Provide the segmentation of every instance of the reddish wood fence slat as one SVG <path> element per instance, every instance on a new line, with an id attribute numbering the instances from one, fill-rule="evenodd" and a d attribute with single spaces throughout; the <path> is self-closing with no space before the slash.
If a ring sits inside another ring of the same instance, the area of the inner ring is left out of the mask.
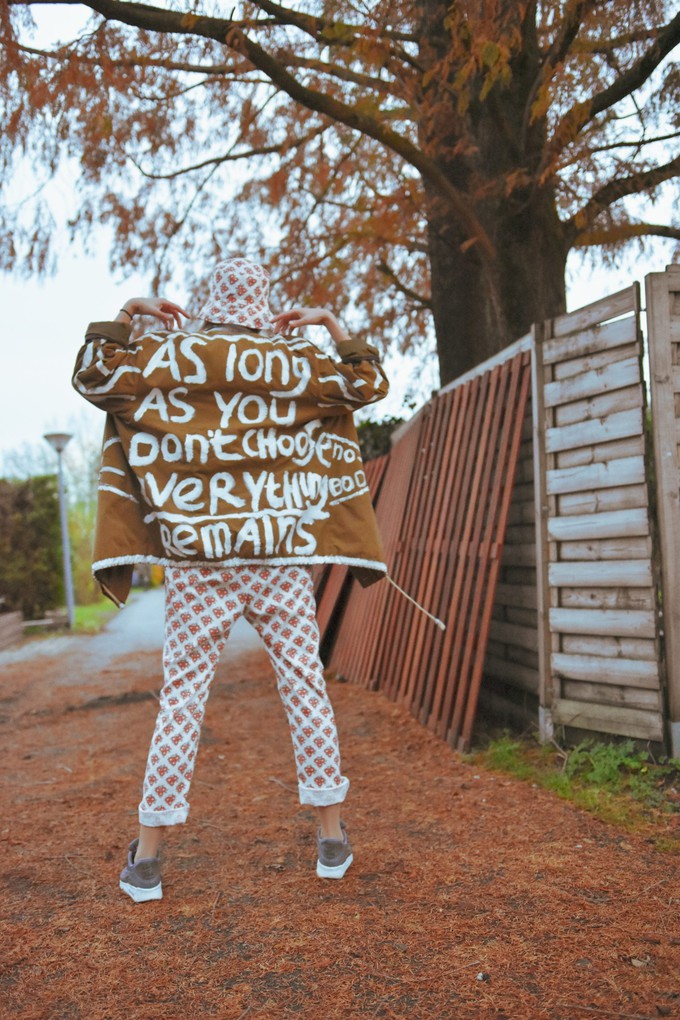
<path id="1" fill-rule="evenodd" d="M 424 408 L 394 445 L 383 474 L 376 510 L 392 578 L 448 626 L 444 634 L 387 583 L 381 582 L 364 591 L 353 581 L 338 627 L 329 666 L 355 682 L 384 691 L 390 698 L 404 702 L 415 716 L 458 747 L 468 746 L 473 726 L 499 566 L 531 377 L 530 352 L 523 349 L 507 360 L 444 391 Z M 332 617 L 323 593 L 321 601 L 325 622 Z"/>
<path id="2" fill-rule="evenodd" d="M 386 605 L 394 590 L 382 581 L 364 590 L 353 580 L 346 608 L 338 628 L 330 664 L 333 670 L 365 686 L 374 687 L 374 663 L 378 660 L 386 635 L 381 623 L 387 614 Z M 387 563 L 393 563 L 399 537 L 400 528 L 423 418 L 422 414 L 417 417 L 403 437 L 394 446 L 389 456 L 376 509 Z"/>

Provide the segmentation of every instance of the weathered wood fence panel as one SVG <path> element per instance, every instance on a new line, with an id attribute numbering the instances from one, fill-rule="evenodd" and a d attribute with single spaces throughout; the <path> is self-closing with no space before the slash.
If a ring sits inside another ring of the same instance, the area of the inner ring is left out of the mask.
<path id="1" fill-rule="evenodd" d="M 680 266 L 671 266 L 663 273 L 650 274 L 646 280 L 647 317 L 656 487 L 661 553 L 661 567 L 664 643 L 668 699 L 670 742 L 673 755 L 680 758 L 680 453 L 678 446 L 680 439 Z"/>
<path id="2" fill-rule="evenodd" d="M 668 720 L 673 754 L 680 752 L 680 268 L 647 277 L 647 312 L 650 346 L 653 467 L 642 365 L 643 354 L 638 285 L 532 329 L 532 334 L 439 392 L 396 436 L 392 451 L 383 463 L 367 467 L 392 578 L 448 626 L 444 635 L 385 582 L 364 591 L 339 567 L 325 572 L 319 583 L 319 614 L 332 669 L 406 704 L 415 716 L 458 747 L 469 741 L 482 678 L 481 704 L 525 724 L 537 721 L 543 737 L 551 737 L 555 726 L 666 743 Z M 655 477 L 657 514 L 649 493 Z"/>
<path id="3" fill-rule="evenodd" d="M 542 722 L 545 731 L 556 725 L 663 741 L 663 708 L 652 540 L 646 468 L 645 404 L 638 285 L 634 286 L 536 330 L 537 412 L 538 560 L 541 566 L 538 592 L 540 657 L 545 677 L 541 689 Z"/>

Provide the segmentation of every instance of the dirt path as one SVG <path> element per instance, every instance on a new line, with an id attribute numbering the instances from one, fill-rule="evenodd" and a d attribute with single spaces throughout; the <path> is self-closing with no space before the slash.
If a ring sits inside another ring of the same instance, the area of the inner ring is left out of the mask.
<path id="1" fill-rule="evenodd" d="M 290 740 L 265 657 L 247 639 L 222 663 L 212 692 L 193 790 L 190 822 L 173 833 L 164 852 L 164 901 L 135 906 L 117 890 L 117 876 L 136 825 L 136 806 L 160 679 L 160 653 L 139 646 L 126 658 L 124 627 L 112 639 L 66 638 L 39 654 L 0 656 L 0 720 L 10 770 L 1 788 L 2 918 L 0 925 L 0 1016 L 20 1020 L 178 1020 L 205 1017 L 245 1020 L 381 1018 L 521 1020 L 680 1016 L 680 879 L 676 859 L 595 820 L 542 791 L 501 776 L 477 771 L 383 697 L 348 685 L 331 684 L 343 745 L 344 764 L 353 784 L 346 816 L 355 847 L 355 863 L 343 883 L 320 882 L 315 877 L 312 814 L 297 803 Z"/>

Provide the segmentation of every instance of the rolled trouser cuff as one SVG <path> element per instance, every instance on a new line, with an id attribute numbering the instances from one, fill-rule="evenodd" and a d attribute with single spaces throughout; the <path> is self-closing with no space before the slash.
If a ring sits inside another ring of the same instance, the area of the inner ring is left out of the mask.
<path id="1" fill-rule="evenodd" d="M 176 825 L 185 823 L 187 819 L 190 807 L 186 807 L 161 811 L 145 811 L 140 806 L 139 813 L 139 820 L 140 824 L 148 827 L 159 827 Z"/>
<path id="2" fill-rule="evenodd" d="M 349 789 L 350 783 L 346 777 L 342 777 L 341 783 L 332 787 L 310 787 L 299 784 L 299 798 L 301 804 L 319 807 L 329 806 L 334 804 L 341 803 L 345 800 Z"/>

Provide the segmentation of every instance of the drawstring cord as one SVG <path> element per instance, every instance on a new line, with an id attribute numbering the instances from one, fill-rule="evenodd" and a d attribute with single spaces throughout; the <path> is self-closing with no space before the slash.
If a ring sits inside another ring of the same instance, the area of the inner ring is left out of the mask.
<path id="1" fill-rule="evenodd" d="M 447 626 L 439 619 L 424 608 L 395 582 L 388 572 L 386 577 L 390 584 L 405 598 L 421 612 L 431 620 L 440 630 L 445 631 Z"/>

